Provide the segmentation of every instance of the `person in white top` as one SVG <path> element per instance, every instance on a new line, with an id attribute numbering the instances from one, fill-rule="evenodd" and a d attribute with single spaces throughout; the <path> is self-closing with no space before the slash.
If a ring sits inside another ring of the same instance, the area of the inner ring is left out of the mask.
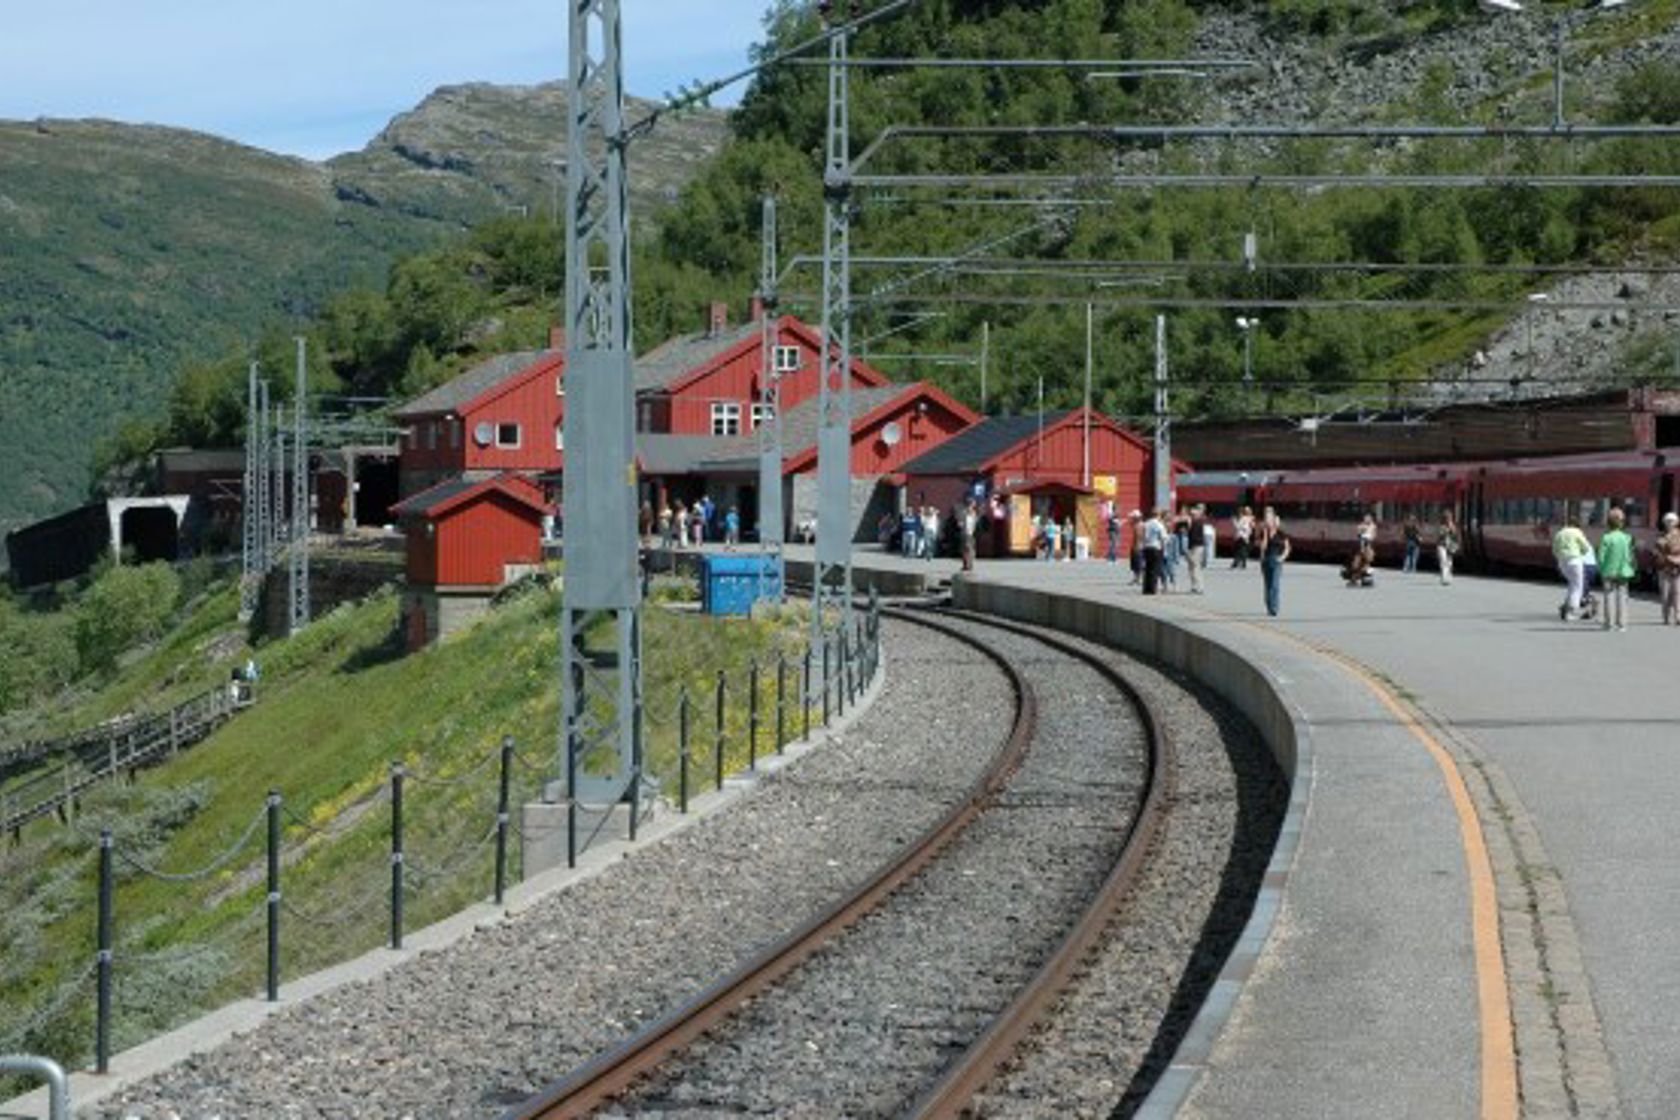
<path id="1" fill-rule="evenodd" d="M 1233 533 L 1235 540 L 1235 548 L 1231 568 L 1247 568 L 1255 519 L 1250 508 L 1243 506 L 1233 522 Z"/>
<path id="2" fill-rule="evenodd" d="M 1143 595 L 1154 595 L 1159 593 L 1162 577 L 1165 550 L 1168 536 L 1164 519 L 1166 510 L 1156 508 L 1142 525 L 1141 531 L 1144 568 L 1143 583 Z"/>

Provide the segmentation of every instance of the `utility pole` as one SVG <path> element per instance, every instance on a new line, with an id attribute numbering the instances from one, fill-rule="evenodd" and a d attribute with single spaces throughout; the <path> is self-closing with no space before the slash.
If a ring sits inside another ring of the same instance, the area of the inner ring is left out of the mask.
<path id="1" fill-rule="evenodd" d="M 982 322 L 982 332 L 980 362 L 980 411 L 983 416 L 987 413 L 987 379 L 989 355 L 989 320 Z"/>
<path id="2" fill-rule="evenodd" d="M 643 775 L 642 612 L 634 448 L 631 288 L 620 0 L 572 0 L 568 5 L 568 116 L 565 205 L 565 292 L 562 321 L 566 332 L 563 510 L 566 569 L 560 627 L 562 693 L 560 758 L 568 799 L 568 863 L 576 866 L 578 812 L 586 803 L 609 812 L 620 802 L 629 802 L 629 838 L 635 838 L 645 790 Z M 594 631 L 596 648 L 586 648 L 584 639 Z"/>
<path id="3" fill-rule="evenodd" d="M 1091 416 L 1093 381 L 1094 347 L 1094 305 L 1088 302 L 1086 306 L 1086 336 L 1085 375 L 1083 401 L 1083 439 L 1082 486 L 1089 488 L 1091 484 Z"/>
<path id="4" fill-rule="evenodd" d="M 784 594 L 784 560 L 782 414 L 779 391 L 780 371 L 776 368 L 775 355 L 779 340 L 777 234 L 776 197 L 767 193 L 762 199 L 760 304 L 761 308 L 761 345 L 760 416 L 755 424 L 759 453 L 758 522 L 761 562 L 775 572 L 775 602 L 781 602 Z"/>
<path id="5" fill-rule="evenodd" d="M 841 29 L 829 39 L 828 96 L 824 182 L 825 207 L 819 405 L 817 506 L 817 542 L 812 603 L 812 641 L 820 645 L 828 628 L 827 611 L 837 612 L 836 625 L 850 628 L 852 576 L 851 569 L 850 297 L 849 208 L 851 203 L 849 141 L 848 31 Z"/>
<path id="6" fill-rule="evenodd" d="M 1168 395 L 1168 363 L 1166 345 L 1166 315 L 1158 314 L 1155 321 L 1155 434 L 1154 438 L 1155 484 L 1154 505 L 1158 508 L 1171 508 L 1171 460 L 1170 417 Z"/>
<path id="7" fill-rule="evenodd" d="M 290 544 L 290 596 L 289 633 L 296 634 L 310 622 L 309 568 L 309 540 L 311 528 L 311 487 L 309 473 L 309 449 L 307 407 L 308 393 L 306 359 L 306 340 L 300 336 L 296 338 L 296 386 L 294 404 L 292 505 Z"/>
<path id="8" fill-rule="evenodd" d="M 240 503 L 241 515 L 241 569 L 239 621 L 247 623 L 253 615 L 258 594 L 262 507 L 259 495 L 258 477 L 263 468 L 260 453 L 261 436 L 258 415 L 258 365 L 253 360 L 248 371 L 245 435 L 245 461 Z"/>
<path id="9" fill-rule="evenodd" d="M 1045 421 L 1044 377 L 1041 371 L 1037 377 L 1037 431 L 1035 447 L 1035 469 L 1042 469 L 1043 463 L 1043 441 Z"/>

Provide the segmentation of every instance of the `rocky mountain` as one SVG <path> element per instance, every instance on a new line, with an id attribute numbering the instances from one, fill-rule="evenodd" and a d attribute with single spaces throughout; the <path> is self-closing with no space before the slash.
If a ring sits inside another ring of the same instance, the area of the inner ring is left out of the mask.
<path id="1" fill-rule="evenodd" d="M 393 122 L 363 150 L 322 163 L 282 156 L 191 131 L 102 121 L 0 122 L 0 531 L 78 503 L 87 488 L 91 448 L 126 416 L 156 414 L 180 365 L 248 343 L 264 325 L 296 321 L 351 284 L 382 286 L 389 262 L 515 207 L 537 213 L 553 206 L 557 159 L 565 149 L 564 87 L 555 83 L 533 87 L 455 86 L 442 88 Z M 706 110 L 664 124 L 635 149 L 638 214 L 648 214 L 719 148 L 726 130 L 725 113 Z M 635 101 L 631 118 L 652 106 Z"/>

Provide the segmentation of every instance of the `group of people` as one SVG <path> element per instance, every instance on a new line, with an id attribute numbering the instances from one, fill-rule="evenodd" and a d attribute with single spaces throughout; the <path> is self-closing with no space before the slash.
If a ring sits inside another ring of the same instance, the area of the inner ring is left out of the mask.
<path id="1" fill-rule="evenodd" d="M 1368 512 L 1362 518 L 1357 529 L 1355 551 L 1340 572 L 1349 587 L 1373 587 L 1375 582 L 1376 544 L 1378 528 L 1374 515 Z M 1454 561 L 1461 547 L 1461 535 L 1452 510 L 1444 510 L 1436 532 L 1434 545 L 1441 584 L 1448 585 L 1452 583 Z M 1422 524 L 1415 515 L 1409 514 L 1403 520 L 1401 529 L 1404 551 L 1401 571 L 1415 574 L 1424 544 Z"/>
<path id="2" fill-rule="evenodd" d="M 938 510 L 931 505 L 921 506 L 908 506 L 898 517 L 899 549 L 902 556 L 908 559 L 932 559 L 938 554 L 941 528 L 941 518 Z M 889 545 L 885 535 L 890 534 L 891 514 L 886 514 L 882 519 L 883 547 Z"/>
<path id="3" fill-rule="evenodd" d="M 704 494 L 690 506 L 679 499 L 670 505 L 663 504 L 655 515 L 650 502 L 643 502 L 640 519 L 640 530 L 644 539 L 656 534 L 660 544 L 667 550 L 701 546 L 709 540 L 722 542 L 727 545 L 738 545 L 741 539 L 741 519 L 737 507 L 720 507 Z"/>
<path id="4" fill-rule="evenodd" d="M 1595 580 L 1603 586 L 1602 628 L 1607 631 L 1627 631 L 1628 590 L 1638 571 L 1638 544 L 1626 528 L 1626 514 L 1620 507 L 1611 507 L 1606 517 L 1606 530 L 1595 549 L 1580 526 L 1580 517 L 1571 513 L 1552 539 L 1553 554 L 1566 585 L 1565 597 L 1559 608 L 1560 621 L 1593 620 L 1598 605 L 1591 592 Z M 1680 515 L 1670 511 L 1661 517 L 1662 532 L 1654 543 L 1654 558 L 1659 587 L 1663 626 L 1680 625 Z"/>
<path id="5" fill-rule="evenodd" d="M 1202 594 L 1204 590 L 1204 573 L 1217 552 L 1217 531 L 1202 505 L 1195 505 L 1170 516 L 1166 507 L 1157 507 L 1146 518 L 1141 510 L 1127 515 L 1133 529 L 1132 584 L 1141 586 L 1144 594 L 1155 594 L 1176 589 L 1178 568 L 1181 563 L 1186 567 L 1190 594 Z M 1111 517 L 1109 561 L 1115 562 L 1119 531 Z"/>

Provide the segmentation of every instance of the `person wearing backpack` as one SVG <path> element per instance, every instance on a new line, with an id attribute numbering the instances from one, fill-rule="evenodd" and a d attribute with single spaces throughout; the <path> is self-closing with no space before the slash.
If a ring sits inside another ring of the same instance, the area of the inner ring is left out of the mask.
<path id="1" fill-rule="evenodd" d="M 1663 532 L 1656 542 L 1656 563 L 1661 597 L 1663 625 L 1680 625 L 1680 514 L 1671 511 L 1663 515 L 1661 522 Z"/>
<path id="2" fill-rule="evenodd" d="M 1605 609 L 1602 629 L 1623 632 L 1627 630 L 1626 616 L 1628 599 L 1628 586 L 1636 573 L 1635 556 L 1635 545 L 1631 536 L 1624 530 L 1625 514 L 1620 507 L 1612 507 L 1607 516 L 1607 530 L 1602 537 L 1597 550 L 1598 565 L 1604 586 Z"/>

